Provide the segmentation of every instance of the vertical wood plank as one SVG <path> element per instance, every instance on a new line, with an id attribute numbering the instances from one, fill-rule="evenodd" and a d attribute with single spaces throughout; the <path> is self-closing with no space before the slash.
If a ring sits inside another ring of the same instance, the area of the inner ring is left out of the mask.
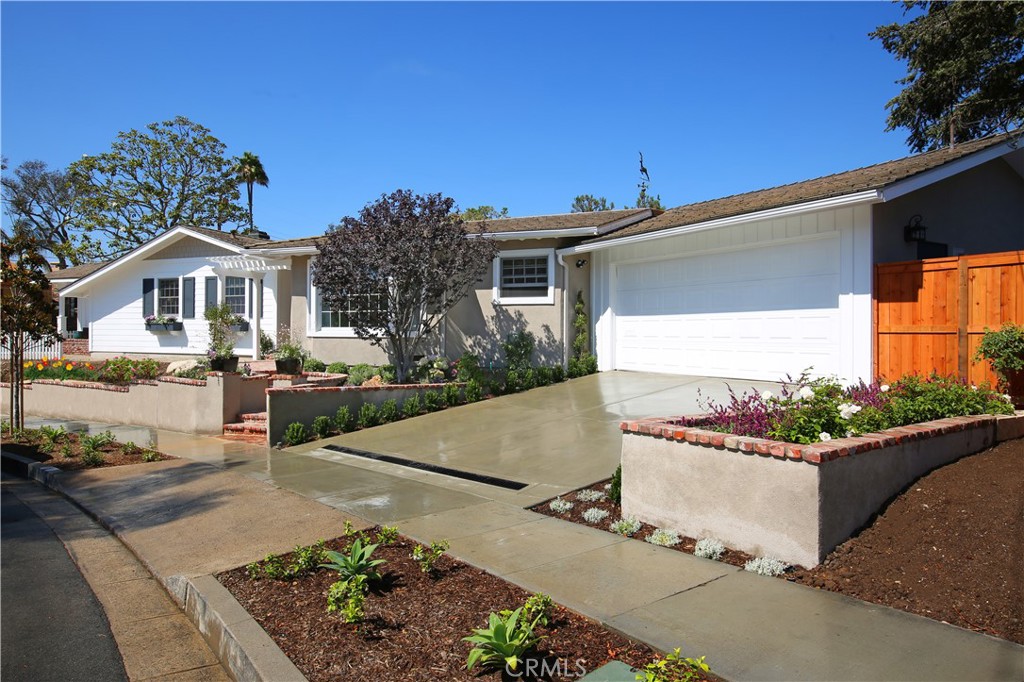
<path id="1" fill-rule="evenodd" d="M 968 363 L 969 359 L 968 352 L 968 327 L 970 311 L 970 286 L 968 261 L 965 257 L 958 260 L 957 269 L 959 280 L 957 290 L 957 308 L 958 312 L 957 323 L 958 367 L 958 375 L 967 379 L 969 367 Z"/>

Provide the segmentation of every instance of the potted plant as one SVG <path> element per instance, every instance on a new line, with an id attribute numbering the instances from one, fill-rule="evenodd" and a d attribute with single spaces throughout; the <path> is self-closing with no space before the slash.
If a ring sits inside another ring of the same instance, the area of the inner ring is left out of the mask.
<path id="1" fill-rule="evenodd" d="M 165 316 L 161 314 L 151 314 L 145 317 L 145 324 L 147 331 L 156 332 L 174 332 L 183 330 L 183 323 L 177 320 L 176 316 Z"/>
<path id="2" fill-rule="evenodd" d="M 230 324 L 235 316 L 228 305 L 225 303 L 208 308 L 203 315 L 208 322 L 209 334 L 209 348 L 207 353 L 212 371 L 235 372 L 238 366 L 238 356 L 234 354 L 234 334 L 231 330 Z"/>
<path id="3" fill-rule="evenodd" d="M 286 327 L 282 327 L 278 334 L 278 343 L 274 355 L 276 370 L 278 374 L 296 375 L 301 373 L 303 362 L 308 355 L 300 343 L 291 339 L 290 330 Z"/>
<path id="4" fill-rule="evenodd" d="M 978 361 L 983 359 L 988 361 L 999 379 L 1000 385 L 1010 396 L 1015 408 L 1024 408 L 1024 326 L 1008 322 L 1003 324 L 999 330 L 993 331 L 986 327 L 974 359 Z"/>

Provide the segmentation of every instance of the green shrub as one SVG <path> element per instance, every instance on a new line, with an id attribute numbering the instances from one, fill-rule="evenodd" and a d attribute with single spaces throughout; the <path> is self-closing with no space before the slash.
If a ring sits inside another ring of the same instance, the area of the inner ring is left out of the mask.
<path id="1" fill-rule="evenodd" d="M 369 428 L 375 426 L 379 423 L 377 407 L 372 403 L 366 402 L 361 405 L 358 417 L 358 425 L 363 428 Z"/>
<path id="2" fill-rule="evenodd" d="M 372 581 L 380 579 L 380 575 L 375 568 L 386 563 L 385 559 L 372 559 L 372 554 L 378 548 L 377 544 L 364 545 L 362 539 L 358 538 L 349 546 L 347 554 L 329 550 L 325 550 L 325 562 L 320 564 L 321 567 L 336 571 L 343 580 L 349 580 L 356 576 L 361 575 Z"/>
<path id="3" fill-rule="evenodd" d="M 484 378 L 479 359 L 477 355 L 470 353 L 466 353 L 457 361 L 456 365 L 455 378 L 460 381 L 467 382 L 473 380 L 478 382 L 482 382 Z"/>
<path id="4" fill-rule="evenodd" d="M 320 415 L 315 418 L 312 424 L 312 431 L 317 439 L 323 439 L 329 436 L 332 430 L 333 424 L 331 418 L 326 416 Z"/>
<path id="5" fill-rule="evenodd" d="M 528 368 L 523 371 L 521 377 L 521 390 L 529 390 L 533 388 L 537 385 L 536 380 L 536 371 L 532 368 Z"/>
<path id="6" fill-rule="evenodd" d="M 705 663 L 705 656 L 698 659 L 680 657 L 680 648 L 676 648 L 672 653 L 648 663 L 636 677 L 637 682 L 691 682 L 703 678 L 702 673 L 709 673 L 709 668 Z"/>
<path id="7" fill-rule="evenodd" d="M 532 358 L 536 343 L 535 337 L 531 332 L 522 331 L 509 334 L 501 345 L 505 355 L 506 367 L 511 370 L 524 370 L 532 367 Z"/>
<path id="8" fill-rule="evenodd" d="M 465 389 L 465 398 L 467 402 L 471 403 L 480 401 L 482 399 L 483 395 L 482 387 L 478 381 L 474 379 L 471 379 L 466 382 Z"/>
<path id="9" fill-rule="evenodd" d="M 414 417 L 419 415 L 422 411 L 422 407 L 420 399 L 418 395 L 415 394 L 408 397 L 404 402 L 402 408 L 403 414 L 407 417 Z"/>
<path id="10" fill-rule="evenodd" d="M 337 409 L 334 421 L 336 429 L 342 433 L 348 433 L 354 429 L 354 420 L 349 407 L 347 406 L 342 406 Z"/>
<path id="11" fill-rule="evenodd" d="M 440 410 L 443 406 L 441 394 L 437 391 L 429 390 L 423 393 L 424 406 L 427 412 L 434 412 Z"/>
<path id="12" fill-rule="evenodd" d="M 298 445 L 304 443 L 309 440 L 309 434 L 306 426 L 299 422 L 293 422 L 287 426 L 283 439 L 286 446 L 292 446 Z"/>
<path id="13" fill-rule="evenodd" d="M 193 366 L 186 369 L 179 370 L 174 373 L 175 377 L 201 380 L 205 380 L 207 374 L 210 370 L 210 363 L 208 358 L 203 357 L 197 360 Z"/>
<path id="14" fill-rule="evenodd" d="M 974 358 L 976 361 L 987 360 L 998 377 L 1001 385 L 1006 387 L 1009 373 L 1024 370 L 1024 327 L 1007 321 L 996 331 L 989 330 L 986 326 Z"/>
<path id="15" fill-rule="evenodd" d="M 377 373 L 381 377 L 381 381 L 386 384 L 391 384 L 396 381 L 397 373 L 395 367 L 390 364 L 386 364 L 379 367 Z"/>
<path id="16" fill-rule="evenodd" d="M 522 387 L 522 379 L 518 370 L 514 369 L 510 369 L 506 372 L 504 386 L 504 392 L 510 394 L 520 391 Z"/>
<path id="17" fill-rule="evenodd" d="M 365 363 L 361 363 L 349 368 L 347 384 L 353 386 L 361 386 L 367 380 L 373 377 L 376 373 L 373 367 Z"/>
<path id="18" fill-rule="evenodd" d="M 326 366 L 324 362 L 315 358 L 309 358 L 304 360 L 303 365 L 303 370 L 307 372 L 325 372 Z"/>
<path id="19" fill-rule="evenodd" d="M 619 465 L 612 477 L 608 491 L 608 496 L 611 501 L 616 504 L 621 504 L 622 467 Z"/>
<path id="20" fill-rule="evenodd" d="M 552 368 L 542 366 L 535 369 L 535 376 L 536 378 L 535 385 L 539 387 L 550 385 L 552 382 Z"/>
<path id="21" fill-rule="evenodd" d="M 558 364 L 551 367 L 551 379 L 552 383 L 560 383 L 565 380 L 565 370 L 561 364 Z"/>
<path id="22" fill-rule="evenodd" d="M 389 546 L 393 544 L 397 541 L 399 534 L 399 530 L 397 526 L 381 526 L 377 533 L 377 543 L 382 546 Z"/>
<path id="23" fill-rule="evenodd" d="M 378 411 L 378 420 L 381 424 L 393 422 L 398 420 L 400 416 L 398 405 L 396 399 L 389 399 L 382 403 Z"/>
<path id="24" fill-rule="evenodd" d="M 147 449 L 142 452 L 141 458 L 143 462 L 149 463 L 154 462 L 161 461 L 161 457 L 159 453 L 153 450 Z"/>
<path id="25" fill-rule="evenodd" d="M 105 455 L 101 452 L 97 450 L 83 446 L 80 459 L 86 466 L 93 467 L 99 466 L 103 464 L 105 460 Z"/>
<path id="26" fill-rule="evenodd" d="M 260 339 L 259 343 L 261 356 L 265 357 L 265 356 L 273 351 L 274 345 L 273 339 L 262 329 L 260 331 Z"/>
<path id="27" fill-rule="evenodd" d="M 349 366 L 344 362 L 334 362 L 327 366 L 327 372 L 334 374 L 347 374 L 349 371 Z"/>
<path id="28" fill-rule="evenodd" d="M 411 555 L 412 559 L 418 563 L 422 572 L 429 574 L 433 573 L 436 569 L 436 562 L 450 547 L 450 541 L 446 540 L 435 541 L 431 543 L 429 548 L 422 545 L 417 544 L 414 548 Z"/>
<path id="29" fill-rule="evenodd" d="M 121 444 L 121 450 L 122 454 L 129 455 L 136 454 L 141 449 L 133 442 L 129 441 Z"/>
<path id="30" fill-rule="evenodd" d="M 348 580 L 335 581 L 329 588 L 327 598 L 327 612 L 340 611 L 346 623 L 357 623 L 362 621 L 364 617 L 364 606 L 366 595 L 369 589 L 366 576 L 360 575 Z"/>
<path id="31" fill-rule="evenodd" d="M 461 401 L 461 393 L 459 385 L 454 383 L 446 383 L 442 389 L 442 399 L 445 404 L 449 406 L 457 406 Z"/>

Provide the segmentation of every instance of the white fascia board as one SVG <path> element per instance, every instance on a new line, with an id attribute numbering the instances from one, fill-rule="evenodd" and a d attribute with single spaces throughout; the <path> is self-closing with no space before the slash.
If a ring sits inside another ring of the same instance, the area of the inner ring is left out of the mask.
<path id="1" fill-rule="evenodd" d="M 1010 141 L 1005 142 L 944 164 L 940 166 L 886 186 L 881 191 L 883 201 L 889 201 L 951 177 L 1014 151 L 1016 149 Z"/>
<path id="2" fill-rule="evenodd" d="M 766 220 L 866 203 L 870 204 L 882 201 L 881 193 L 877 189 L 851 194 L 734 216 L 624 237 L 594 244 L 585 244 L 559 249 L 558 253 L 566 255 L 597 251 L 624 245 L 728 226 Z"/>
<path id="3" fill-rule="evenodd" d="M 290 247 L 276 248 L 272 247 L 264 248 L 249 248 L 244 251 L 245 255 L 264 256 L 272 257 L 277 256 L 290 256 L 315 255 L 319 253 L 317 246 L 302 246 L 298 247 Z"/>
<path id="4" fill-rule="evenodd" d="M 633 215 L 627 216 L 601 226 L 588 226 L 573 228 L 557 228 L 545 230 L 539 230 L 500 232 L 487 232 L 483 234 L 475 233 L 466 236 L 470 238 L 485 236 L 503 241 L 547 238 L 593 236 L 599 236 L 651 217 L 653 214 L 653 210 L 648 209 Z"/>
<path id="5" fill-rule="evenodd" d="M 104 267 L 70 285 L 61 291 L 61 295 L 66 295 L 86 286 L 96 280 L 107 275 L 126 263 L 131 262 L 164 246 L 169 242 L 180 236 L 189 236 L 211 244 L 240 254 L 244 253 L 244 249 L 193 231 L 184 226 L 178 226 L 146 243 Z"/>

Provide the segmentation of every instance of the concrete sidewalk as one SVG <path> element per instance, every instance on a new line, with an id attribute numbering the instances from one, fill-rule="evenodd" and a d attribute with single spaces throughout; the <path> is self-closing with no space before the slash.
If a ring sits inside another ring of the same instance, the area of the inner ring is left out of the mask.
<path id="1" fill-rule="evenodd" d="M 551 494 L 551 488 L 538 484 L 517 492 L 320 450 L 302 454 L 252 449 L 246 445 L 180 435 L 162 436 L 161 448 L 219 464 L 178 461 L 55 475 L 51 483 L 111 527 L 173 593 L 189 594 L 187 586 L 208 580 L 211 573 L 339 534 L 346 518 L 359 525 L 396 520 L 402 531 L 422 541 L 449 538 L 453 555 L 532 590 L 545 592 L 561 603 L 661 649 L 683 648 L 685 655 L 704 656 L 717 674 L 732 680 L 1019 680 L 1024 678 L 1024 647 L 905 613 L 738 570 L 733 567 L 535 514 L 522 508 Z"/>

